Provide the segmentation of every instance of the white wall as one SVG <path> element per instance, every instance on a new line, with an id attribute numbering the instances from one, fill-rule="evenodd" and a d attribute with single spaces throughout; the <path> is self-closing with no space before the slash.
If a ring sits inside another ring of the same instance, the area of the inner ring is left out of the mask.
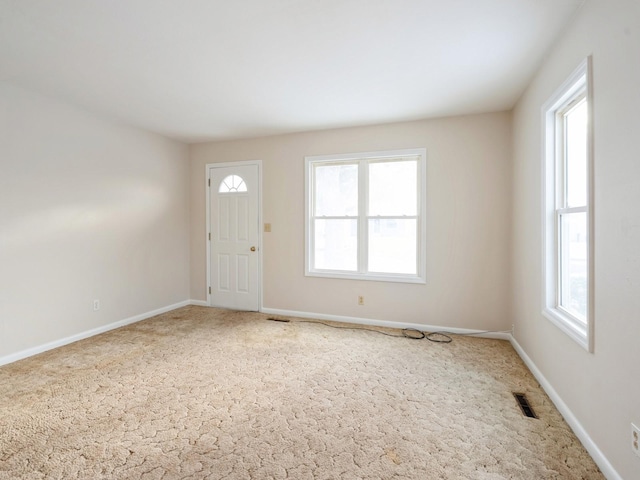
<path id="1" fill-rule="evenodd" d="M 205 183 L 205 167 L 206 163 L 262 159 L 264 172 L 264 221 L 272 224 L 272 233 L 264 233 L 264 307 L 269 308 L 410 323 L 477 329 L 510 329 L 509 308 L 509 279 L 511 144 L 510 113 L 494 113 L 378 126 L 342 129 L 195 145 L 191 145 L 191 295 L 193 299 L 206 300 Z M 304 156 L 409 148 L 427 147 L 427 285 L 419 285 L 304 277 Z M 365 306 L 357 306 L 357 295 L 365 296 Z"/>
<path id="2" fill-rule="evenodd" d="M 629 480 L 640 478 L 640 458 L 633 455 L 630 445 L 630 422 L 640 426 L 640 115 L 640 3 L 636 0 L 588 0 L 565 36 L 558 43 L 517 105 L 514 112 L 513 258 L 513 311 L 516 339 L 622 477 Z M 588 354 L 542 316 L 541 269 L 541 106 L 588 54 L 593 54 L 594 93 L 595 183 L 595 353 Z"/>
<path id="3" fill-rule="evenodd" d="M 105 121 L 88 113 L 0 82 L 0 358 L 188 299 L 189 289 L 189 212 L 187 147 L 159 136 Z M 95 313 L 92 308 L 92 299 L 100 299 L 103 307 Z"/>

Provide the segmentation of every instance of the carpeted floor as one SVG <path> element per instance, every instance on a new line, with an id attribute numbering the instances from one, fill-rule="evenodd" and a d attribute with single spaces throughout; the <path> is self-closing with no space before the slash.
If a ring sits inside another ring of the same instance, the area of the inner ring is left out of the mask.
<path id="1" fill-rule="evenodd" d="M 341 330 L 308 323 L 279 323 L 266 321 L 266 315 L 225 311 L 200 307 L 187 307 L 0 368 L 0 478 L 113 479 L 395 479 L 603 479 L 601 473 L 507 341 L 457 337 L 449 344 L 394 338 L 364 331 Z M 511 391 L 525 392 L 540 419 L 524 418 Z"/>

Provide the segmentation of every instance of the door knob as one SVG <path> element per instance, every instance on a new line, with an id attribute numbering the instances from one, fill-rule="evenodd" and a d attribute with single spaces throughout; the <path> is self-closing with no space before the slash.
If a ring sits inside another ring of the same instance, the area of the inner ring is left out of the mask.
<path id="1" fill-rule="evenodd" d="M 254 246 L 253 246 L 249 249 L 253 252 L 257 251 L 256 250 L 256 247 Z"/>

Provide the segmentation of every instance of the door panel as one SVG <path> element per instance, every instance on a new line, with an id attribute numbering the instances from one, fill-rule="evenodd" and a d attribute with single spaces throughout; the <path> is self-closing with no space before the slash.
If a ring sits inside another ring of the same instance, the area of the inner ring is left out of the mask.
<path id="1" fill-rule="evenodd" d="M 218 228 L 216 234 L 219 241 L 230 241 L 230 198 L 218 198 L 219 203 L 218 214 L 218 222 L 211 222 L 212 226 L 217 224 Z"/>
<path id="2" fill-rule="evenodd" d="M 250 261 L 248 255 L 237 255 L 237 266 L 236 271 L 238 272 L 237 279 L 237 291 L 243 293 L 249 293 Z"/>
<path id="3" fill-rule="evenodd" d="M 218 290 L 224 292 L 230 292 L 230 280 L 229 255 L 219 254 L 218 257 Z"/>
<path id="4" fill-rule="evenodd" d="M 237 199 L 237 218 L 238 220 L 237 225 L 237 229 L 236 238 L 240 241 L 249 241 L 249 225 L 250 221 L 249 214 L 249 197 L 241 197 Z"/>
<path id="5" fill-rule="evenodd" d="M 214 167 L 209 168 L 210 187 L 211 239 L 209 246 L 210 252 L 211 306 L 243 310 L 258 311 L 259 305 L 259 177 L 257 164 L 236 166 Z"/>

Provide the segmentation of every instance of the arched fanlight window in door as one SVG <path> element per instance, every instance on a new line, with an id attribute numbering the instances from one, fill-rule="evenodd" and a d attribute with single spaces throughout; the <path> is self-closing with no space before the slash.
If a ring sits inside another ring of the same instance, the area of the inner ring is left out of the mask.
<path id="1" fill-rule="evenodd" d="M 221 181 L 219 188 L 219 193 L 236 193 L 247 192 L 247 186 L 241 176 L 235 175 L 230 175 L 225 178 Z"/>

